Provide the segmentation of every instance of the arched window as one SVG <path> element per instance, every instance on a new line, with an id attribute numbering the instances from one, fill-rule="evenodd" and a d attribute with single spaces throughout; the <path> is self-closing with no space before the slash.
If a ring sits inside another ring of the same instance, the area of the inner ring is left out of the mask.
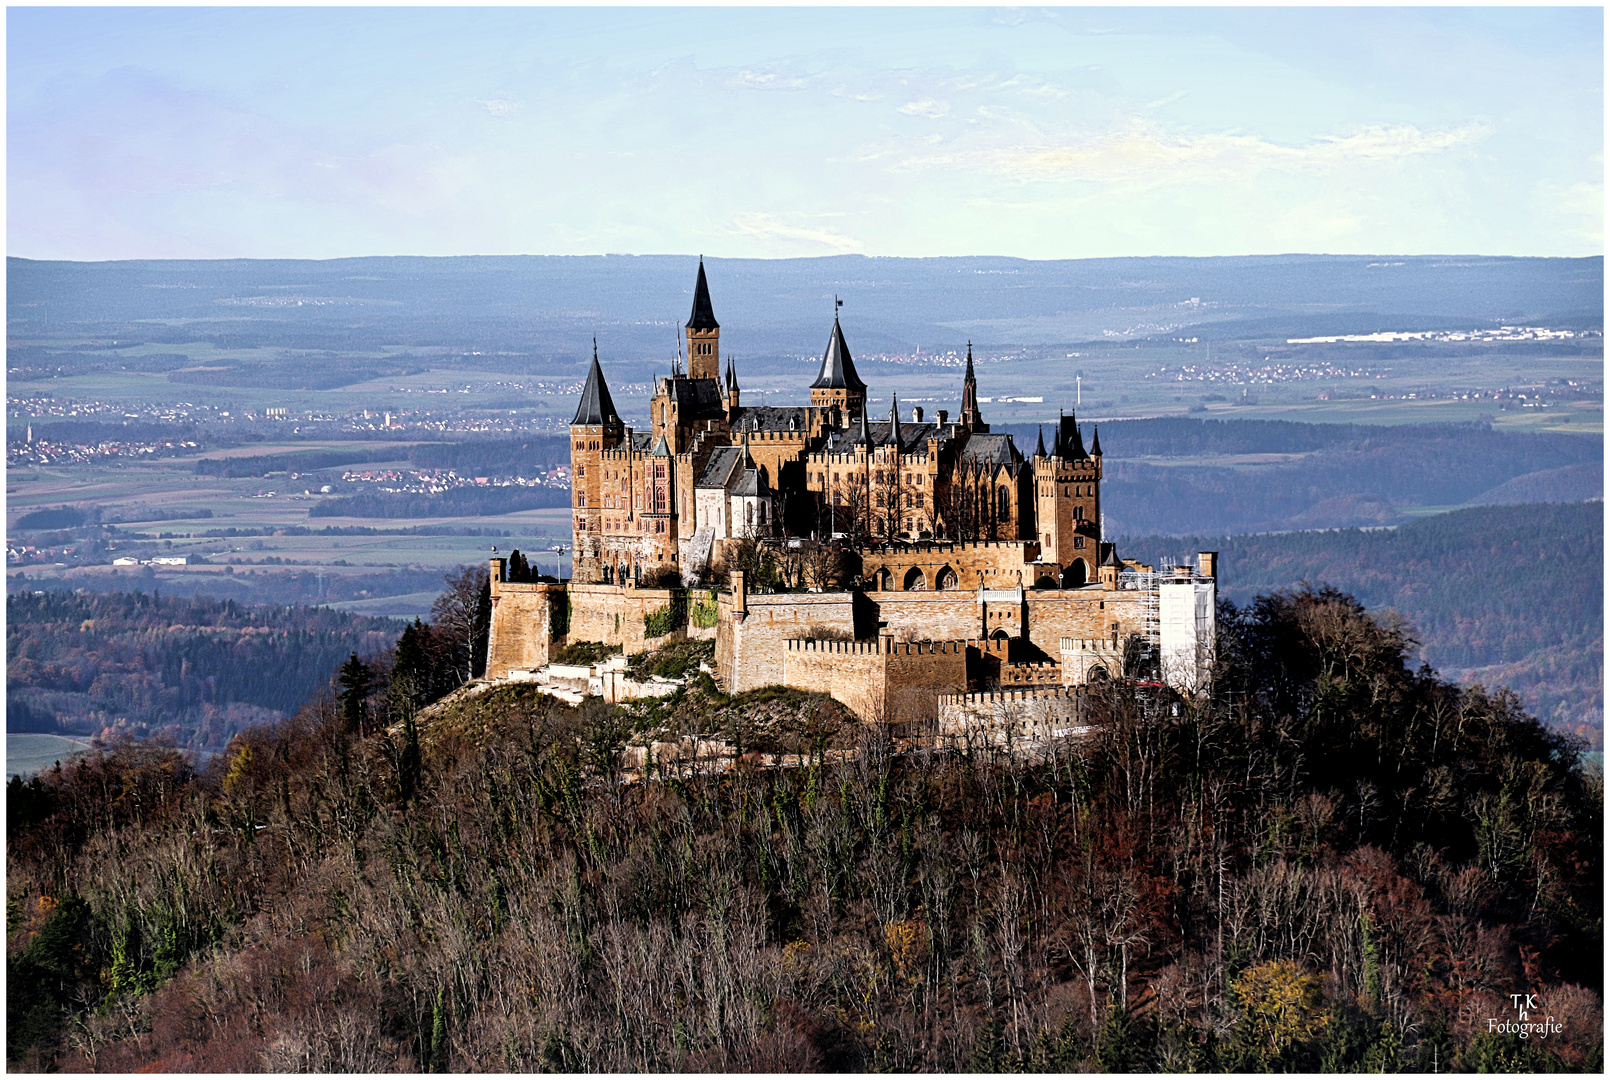
<path id="1" fill-rule="evenodd" d="M 912 567 L 905 576 L 904 585 L 905 591 L 922 591 L 926 589 L 927 584 L 920 568 Z"/>
<path id="2" fill-rule="evenodd" d="M 1008 487 L 1002 486 L 998 491 L 998 516 L 1003 519 L 1010 517 L 1010 496 Z"/>
<path id="3" fill-rule="evenodd" d="M 952 568 L 946 566 L 941 568 L 936 577 L 937 586 L 938 590 L 953 590 L 958 588 L 959 582 L 958 576 Z"/>

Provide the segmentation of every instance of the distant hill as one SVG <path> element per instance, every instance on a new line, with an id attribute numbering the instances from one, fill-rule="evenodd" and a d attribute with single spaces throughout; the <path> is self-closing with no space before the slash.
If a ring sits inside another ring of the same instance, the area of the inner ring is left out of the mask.
<path id="1" fill-rule="evenodd" d="M 170 739 L 179 746 L 218 749 L 242 729 L 287 716 L 328 681 L 331 672 L 352 652 L 368 655 L 389 650 L 403 626 L 395 621 L 303 606 L 249 607 L 232 601 L 129 593 L 93 594 L 53 590 L 7 597 L 7 731 L 93 736 L 109 732 Z"/>
<path id="2" fill-rule="evenodd" d="M 1207 338 L 1277 337 L 1540 322 L 1585 328 L 1603 325 L 1603 259 L 1400 257 L 1301 255 L 1220 258 L 1137 258 L 1040 261 L 991 257 L 904 259 L 844 255 L 809 259 L 706 259 L 725 351 L 762 366 L 821 348 L 837 296 L 847 300 L 842 314 L 858 353 L 977 342 L 989 346 L 1103 341 L 1184 332 Z M 371 350 L 376 344 L 453 347 L 480 353 L 485 364 L 582 364 L 593 334 L 610 353 L 647 367 L 654 356 L 669 361 L 690 305 L 695 255 L 616 256 L 307 259 L 82 263 L 8 259 L 8 334 L 15 339 L 45 336 L 72 324 L 151 344 L 189 341 L 199 333 L 223 346 Z M 156 353 L 151 363 L 174 365 L 170 354 Z M 407 367 L 414 359 L 402 354 L 389 362 Z"/>
<path id="3" fill-rule="evenodd" d="M 1221 552 L 1221 596 L 1244 605 L 1258 595 L 1308 582 L 1332 584 L 1374 609 L 1395 608 L 1417 628 L 1424 659 L 1449 677 L 1513 687 L 1540 718 L 1581 733 L 1602 747 L 1603 707 L 1603 504 L 1595 502 L 1476 508 L 1428 517 L 1392 530 L 1351 529 L 1266 535 L 1121 538 L 1119 553 L 1154 563 L 1171 562 L 1201 549 Z"/>

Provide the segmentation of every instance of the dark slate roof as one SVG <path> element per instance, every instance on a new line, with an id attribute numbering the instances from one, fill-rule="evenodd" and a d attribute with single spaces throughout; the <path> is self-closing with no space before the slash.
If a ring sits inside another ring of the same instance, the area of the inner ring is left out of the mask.
<path id="1" fill-rule="evenodd" d="M 1123 567 L 1123 563 L 1116 554 L 1116 546 L 1114 545 L 1109 547 L 1108 555 L 1101 563 L 1102 566 L 1115 566 L 1121 568 Z"/>
<path id="2" fill-rule="evenodd" d="M 735 485 L 729 489 L 729 494 L 737 496 L 762 496 L 770 494 L 770 489 L 764 477 L 758 469 L 751 467 L 744 470 L 739 477 Z"/>
<path id="3" fill-rule="evenodd" d="M 601 371 L 595 348 L 594 356 L 572 425 L 599 425 L 620 423 L 619 418 Z"/>
<path id="4" fill-rule="evenodd" d="M 1101 456 L 1102 453 L 1099 440 L 1099 426 L 1093 427 L 1093 441 L 1091 449 L 1091 456 Z"/>
<path id="5" fill-rule="evenodd" d="M 1056 455 L 1068 460 L 1079 460 L 1087 457 L 1079 427 L 1074 416 L 1061 416 L 1059 420 L 1055 449 Z"/>
<path id="6" fill-rule="evenodd" d="M 679 423 L 725 417 L 725 405 L 716 379 L 695 379 L 683 377 L 667 380 L 668 397 L 677 404 Z"/>
<path id="7" fill-rule="evenodd" d="M 968 438 L 960 456 L 962 462 L 970 465 L 976 463 L 983 464 L 992 471 L 1001 466 L 1013 466 L 1022 460 L 1008 434 L 973 434 Z"/>
<path id="8" fill-rule="evenodd" d="M 671 456 L 669 448 L 665 438 L 662 434 L 654 444 L 650 452 L 650 456 L 667 457 Z"/>
<path id="9" fill-rule="evenodd" d="M 911 453 L 925 448 L 928 439 L 943 436 L 943 431 L 934 423 L 901 422 L 898 426 L 901 452 Z M 861 425 L 831 432 L 822 452 L 837 454 L 852 453 L 857 445 L 865 441 L 861 431 Z M 866 424 L 867 434 L 873 446 L 890 445 L 891 426 L 888 421 Z"/>
<path id="10" fill-rule="evenodd" d="M 732 446 L 723 446 L 713 450 L 697 482 L 697 487 L 726 487 L 741 466 L 744 456 L 742 447 Z"/>
<path id="11" fill-rule="evenodd" d="M 865 390 L 865 385 L 857 374 L 837 317 L 835 322 L 819 373 L 811 388 L 845 388 L 855 390 Z"/>
<path id="12" fill-rule="evenodd" d="M 714 316 L 704 266 L 701 258 L 698 271 L 692 309 L 686 328 L 693 329 L 718 329 L 719 325 Z"/>
<path id="13" fill-rule="evenodd" d="M 759 407 L 739 407 L 731 424 L 732 432 L 785 431 L 805 431 L 808 425 L 807 406 L 759 406 Z"/>
<path id="14" fill-rule="evenodd" d="M 647 453 L 654 444 L 654 436 L 651 432 L 632 432 L 631 449 L 641 452 Z"/>
<path id="15" fill-rule="evenodd" d="M 1035 456 L 1041 458 L 1046 456 L 1045 445 L 1043 435 L 1043 425 L 1038 428 L 1037 441 Z"/>

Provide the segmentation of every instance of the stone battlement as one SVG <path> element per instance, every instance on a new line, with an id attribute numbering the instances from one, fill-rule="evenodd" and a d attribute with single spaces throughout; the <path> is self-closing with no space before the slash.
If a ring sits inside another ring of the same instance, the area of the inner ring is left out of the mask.
<path id="1" fill-rule="evenodd" d="M 940 708 L 970 708 L 991 707 L 1009 704 L 1042 701 L 1060 701 L 1076 698 L 1081 694 L 1077 688 L 1058 686 L 939 695 L 938 701 Z"/>
<path id="2" fill-rule="evenodd" d="M 952 655 L 965 653 L 969 643 L 958 641 L 936 641 L 896 642 L 891 637 L 886 636 L 874 641 L 855 641 L 801 638 L 786 639 L 785 649 L 791 653 L 809 652 L 848 655 L 878 655 L 919 656 Z"/>

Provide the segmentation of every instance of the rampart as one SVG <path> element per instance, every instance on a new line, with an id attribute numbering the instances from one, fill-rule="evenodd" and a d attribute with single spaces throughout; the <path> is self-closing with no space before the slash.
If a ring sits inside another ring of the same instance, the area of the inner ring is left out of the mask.
<path id="1" fill-rule="evenodd" d="M 851 641 L 796 639 L 785 641 L 783 683 L 791 687 L 830 694 L 864 719 L 892 722 L 931 720 L 935 715 L 935 701 L 939 695 L 965 689 L 967 682 L 967 644 L 959 641 L 898 642 L 886 634 L 874 641 Z"/>
<path id="2" fill-rule="evenodd" d="M 937 701 L 936 734 L 942 744 L 974 746 L 1013 746 L 1044 743 L 1056 738 L 1085 734 L 1090 729 L 1084 724 L 1083 693 L 1076 689 L 1043 687 L 1030 689 L 940 695 Z"/>

